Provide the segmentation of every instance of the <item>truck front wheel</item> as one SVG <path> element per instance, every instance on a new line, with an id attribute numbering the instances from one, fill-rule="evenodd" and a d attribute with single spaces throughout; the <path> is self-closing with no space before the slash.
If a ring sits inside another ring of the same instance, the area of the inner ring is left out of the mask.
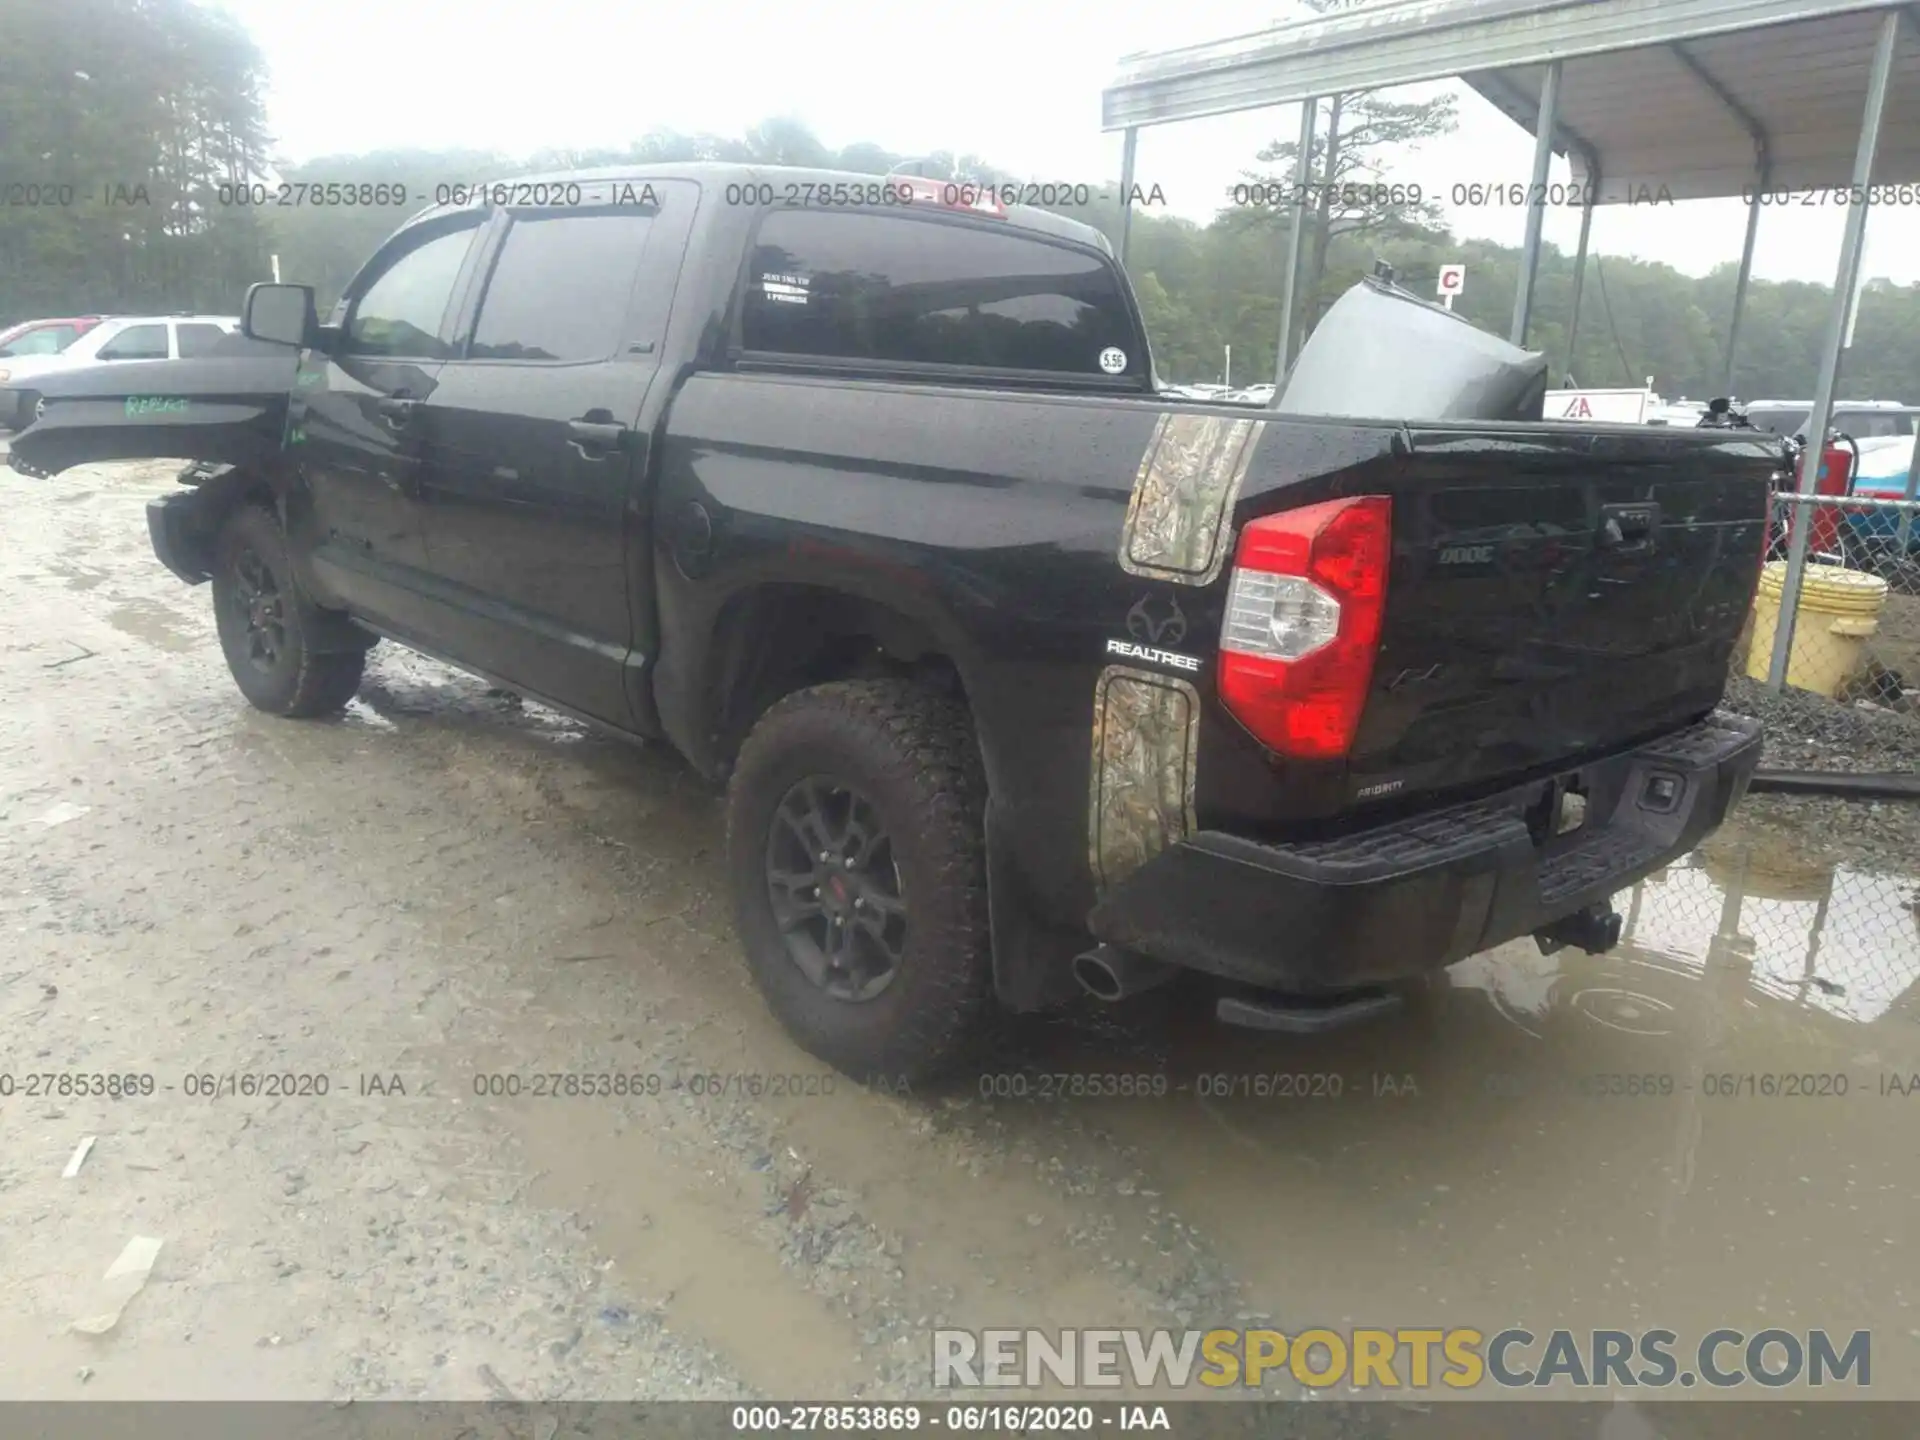
<path id="1" fill-rule="evenodd" d="M 742 748 L 728 794 L 727 852 L 736 919 L 753 977 L 777 1017 L 803 1048 L 863 1082 L 909 1082 L 927 1078 L 965 1058 L 992 1013 L 991 960 L 983 832 L 984 778 L 965 706 L 907 681 L 871 680 L 824 684 L 784 698 L 759 721 Z"/>
<path id="2" fill-rule="evenodd" d="M 293 719 L 317 716 L 341 710 L 357 691 L 365 666 L 364 650 L 315 651 L 313 642 L 323 616 L 298 584 L 278 518 L 259 504 L 242 503 L 227 518 L 216 543 L 211 586 L 218 632 L 229 669 L 246 699 L 258 709 Z"/>

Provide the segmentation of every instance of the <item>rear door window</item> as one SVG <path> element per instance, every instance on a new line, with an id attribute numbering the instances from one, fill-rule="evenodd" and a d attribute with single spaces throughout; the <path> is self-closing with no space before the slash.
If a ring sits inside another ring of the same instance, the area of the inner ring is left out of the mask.
<path id="1" fill-rule="evenodd" d="M 104 344 L 98 353 L 98 358 L 104 361 L 117 360 L 152 360 L 169 358 L 168 327 L 163 323 L 131 325 L 114 336 Z"/>
<path id="2" fill-rule="evenodd" d="M 1147 373 L 1147 356 L 1115 265 L 1092 250 L 1053 242 L 997 221 L 961 222 L 866 211 L 773 210 L 761 225 L 747 274 L 741 310 L 741 343 L 747 352 L 917 366 L 952 366 L 1060 376 L 1139 387 Z"/>
<path id="3" fill-rule="evenodd" d="M 468 359 L 549 362 L 581 362 L 610 360 L 619 344 L 635 277 L 655 218 L 653 211 L 630 208 L 597 212 L 542 213 L 516 216 L 503 241 L 486 288 L 467 353 Z"/>
<path id="4" fill-rule="evenodd" d="M 180 357 L 186 358 L 208 354 L 225 339 L 228 332 L 219 326 L 206 323 L 189 322 L 177 325 L 177 339 Z"/>

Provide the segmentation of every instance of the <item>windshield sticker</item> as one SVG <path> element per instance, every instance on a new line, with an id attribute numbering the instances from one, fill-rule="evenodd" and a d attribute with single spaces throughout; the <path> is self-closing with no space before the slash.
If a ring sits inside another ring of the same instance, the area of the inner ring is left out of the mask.
<path id="1" fill-rule="evenodd" d="M 1124 351 L 1116 347 L 1106 347 L 1099 353 L 1098 362 L 1101 368 L 1106 374 L 1115 375 L 1123 373 L 1127 366 L 1127 357 Z"/>
<path id="2" fill-rule="evenodd" d="M 190 404 L 185 398 L 157 396 L 130 396 L 125 399 L 124 415 L 130 416 L 159 413 L 185 413 Z"/>
<path id="3" fill-rule="evenodd" d="M 810 277 L 801 274 L 778 272 L 764 272 L 759 279 L 763 295 L 769 302 L 806 305 L 810 300 Z"/>

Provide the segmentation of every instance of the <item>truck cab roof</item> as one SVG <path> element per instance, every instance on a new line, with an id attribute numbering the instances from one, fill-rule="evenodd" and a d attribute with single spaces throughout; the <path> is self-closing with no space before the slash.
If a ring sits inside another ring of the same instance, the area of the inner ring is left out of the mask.
<path id="1" fill-rule="evenodd" d="M 785 203 L 806 208 L 808 187 L 896 187 L 892 194 L 914 194 L 910 201 L 882 201 L 879 208 L 898 203 L 905 210 L 915 205 L 991 216 L 1013 227 L 1089 246 L 1111 255 L 1111 244 L 1099 229 L 1045 209 L 1021 204 L 999 205 L 991 198 L 1002 188 L 988 182 L 867 173 L 819 168 L 708 161 L 628 164 L 558 171 L 477 181 L 474 188 L 511 187 L 505 203 L 538 206 L 540 189 L 576 184 L 585 187 L 641 186 L 652 181 L 693 181 L 706 190 L 723 190 L 730 185 L 773 186 L 771 198 L 758 203 L 773 209 Z M 471 207 L 479 200 L 464 203 L 437 203 L 412 216 L 402 229 Z M 985 191 L 988 207 L 979 209 L 962 201 Z M 848 201 L 814 201 L 821 208 L 851 208 Z M 514 194 L 528 192 L 529 199 L 515 202 Z"/>

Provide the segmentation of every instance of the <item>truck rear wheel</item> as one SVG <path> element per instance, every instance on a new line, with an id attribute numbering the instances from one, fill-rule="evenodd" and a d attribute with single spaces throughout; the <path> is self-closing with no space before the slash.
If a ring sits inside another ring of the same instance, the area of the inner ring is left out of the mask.
<path id="1" fill-rule="evenodd" d="M 741 750 L 728 798 L 727 855 L 737 923 L 755 982 L 786 1029 L 808 1051 L 861 1081 L 909 1082 L 930 1077 L 965 1058 L 990 1018 L 993 1003 L 983 824 L 985 781 L 965 707 L 908 681 L 837 682 L 799 692 L 777 703 L 758 723 Z"/>
<path id="2" fill-rule="evenodd" d="M 315 651 L 312 642 L 322 616 L 298 584 L 284 535 L 274 514 L 252 503 L 238 505 L 226 521 L 217 541 L 211 586 L 219 635 L 228 666 L 242 694 L 258 709 L 288 718 L 307 718 L 339 711 L 356 693 L 364 671 L 365 651 Z"/>

